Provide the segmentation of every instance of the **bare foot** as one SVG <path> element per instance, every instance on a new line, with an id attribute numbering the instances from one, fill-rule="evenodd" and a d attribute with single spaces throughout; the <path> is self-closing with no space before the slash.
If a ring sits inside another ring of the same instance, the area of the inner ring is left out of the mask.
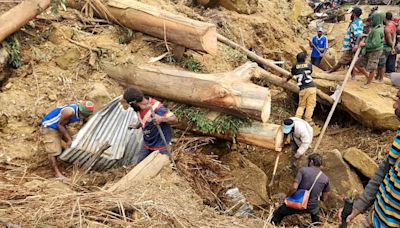
<path id="1" fill-rule="evenodd" d="M 361 88 L 368 89 L 369 88 L 369 84 L 365 83 L 367 84 L 362 85 Z"/>
<path id="2" fill-rule="evenodd" d="M 351 78 L 351 80 L 356 80 L 356 79 L 355 75 L 352 75 Z"/>
<path id="3" fill-rule="evenodd" d="M 57 173 L 55 176 L 57 180 L 67 180 L 68 178 L 61 174 L 62 173 Z"/>

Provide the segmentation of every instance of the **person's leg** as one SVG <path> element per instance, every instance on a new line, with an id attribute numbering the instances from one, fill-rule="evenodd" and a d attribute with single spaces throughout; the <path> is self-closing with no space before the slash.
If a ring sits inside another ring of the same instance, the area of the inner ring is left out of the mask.
<path id="1" fill-rule="evenodd" d="M 296 115 L 294 115 L 298 118 L 302 118 L 305 110 L 306 105 L 306 101 L 307 101 L 305 96 L 307 92 L 305 91 L 308 89 L 304 89 L 299 92 L 299 100 L 298 107 L 296 111 Z"/>
<path id="2" fill-rule="evenodd" d="M 368 86 L 372 81 L 375 75 L 376 71 L 378 67 L 379 59 L 380 58 L 382 54 L 382 50 L 378 50 L 380 51 L 375 51 L 367 54 L 367 61 L 366 70 L 370 71 L 369 76 L 367 82 L 364 86 L 361 87 L 365 88 L 368 88 Z"/>
<path id="3" fill-rule="evenodd" d="M 322 59 L 322 57 L 318 57 L 318 59 L 317 57 L 314 65 L 316 65 L 318 68 L 320 66 Z"/>
<path id="4" fill-rule="evenodd" d="M 284 218 L 284 217 L 289 216 L 295 214 L 301 214 L 302 212 L 302 211 L 294 209 L 288 207 L 284 204 L 283 204 L 275 211 L 271 220 L 271 224 L 272 223 L 276 225 L 279 225 Z"/>
<path id="5" fill-rule="evenodd" d="M 386 73 L 389 73 L 396 72 L 396 63 L 397 55 L 395 54 L 389 54 L 386 62 Z"/>
<path id="6" fill-rule="evenodd" d="M 313 124 L 312 118 L 313 114 L 316 104 L 316 97 L 317 91 L 316 87 L 312 87 L 314 88 L 309 88 L 307 89 L 307 93 L 306 110 L 304 116 L 305 121 L 310 122 L 308 123 Z"/>
<path id="7" fill-rule="evenodd" d="M 387 58 L 389 54 L 389 52 L 385 51 L 383 51 L 379 59 L 378 64 L 377 74 L 375 78 L 377 80 L 380 82 L 384 81 L 383 80 L 383 74 L 384 76 L 386 66 Z"/>
<path id="8" fill-rule="evenodd" d="M 312 65 L 316 65 L 317 67 L 316 60 L 317 62 L 317 58 L 313 57 L 311 57 L 311 61 Z"/>
<path id="9" fill-rule="evenodd" d="M 322 225 L 321 220 L 320 222 L 319 210 L 319 206 L 317 205 L 315 206 L 311 206 L 313 207 L 307 208 L 308 213 L 312 216 L 311 217 L 312 225 Z"/>
<path id="10" fill-rule="evenodd" d="M 296 160 L 297 160 L 295 156 L 295 154 L 296 154 L 299 147 L 293 138 L 291 140 L 291 147 L 292 153 L 290 158 L 289 159 L 289 167 L 291 168 L 295 168 L 296 166 Z"/>
<path id="11" fill-rule="evenodd" d="M 61 154 L 62 150 L 61 143 L 61 138 L 57 130 L 49 128 L 43 128 L 41 129 L 42 135 L 42 140 L 44 145 L 44 149 L 48 155 L 49 165 L 53 171 L 56 177 L 64 179 L 65 178 L 60 171 L 58 165 L 57 161 L 57 157 Z"/>

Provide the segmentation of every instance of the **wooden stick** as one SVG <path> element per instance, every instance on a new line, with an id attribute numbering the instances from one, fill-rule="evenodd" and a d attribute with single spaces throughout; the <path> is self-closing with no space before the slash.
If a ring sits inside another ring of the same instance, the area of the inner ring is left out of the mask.
<path id="1" fill-rule="evenodd" d="M 360 53 L 361 49 L 359 46 L 354 56 L 350 66 L 346 74 L 345 78 L 341 87 L 340 88 L 339 93 L 337 98 L 334 102 L 331 109 L 329 114 L 326 120 L 322 129 L 319 137 L 315 146 L 314 151 L 315 152 L 317 151 L 325 132 L 327 128 L 332 117 L 336 107 L 339 101 L 343 91 L 354 67 Z"/>
<path id="2" fill-rule="evenodd" d="M 258 63 L 266 65 L 272 69 L 272 70 L 277 72 L 285 76 L 291 76 L 290 72 L 274 64 L 275 63 L 271 60 L 266 59 L 260 56 L 253 52 L 248 50 L 244 47 L 238 44 L 219 34 L 217 34 L 217 40 L 235 49 L 237 49 L 245 53 L 249 58 Z"/>
<path id="3" fill-rule="evenodd" d="M 325 59 L 324 60 L 324 55 L 322 54 L 311 40 L 308 41 L 311 43 L 311 44 L 316 50 L 322 58 L 322 60 L 323 60 L 328 64 L 330 68 L 333 68 L 331 64 Z"/>
<path id="4" fill-rule="evenodd" d="M 78 42 L 66 37 L 64 37 L 65 39 L 74 44 L 81 47 L 88 49 L 88 50 L 96 52 L 100 54 L 101 52 L 101 50 L 97 48 L 93 48 L 86 45 Z"/>

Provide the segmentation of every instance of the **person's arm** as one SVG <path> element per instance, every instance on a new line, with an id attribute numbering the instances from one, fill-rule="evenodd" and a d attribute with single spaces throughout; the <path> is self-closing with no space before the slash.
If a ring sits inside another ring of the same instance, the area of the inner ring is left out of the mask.
<path id="1" fill-rule="evenodd" d="M 300 158 L 307 150 L 311 144 L 312 142 L 312 138 L 313 136 L 309 134 L 309 132 L 305 129 L 302 128 L 301 130 L 301 134 L 300 141 L 301 139 L 301 144 L 298 149 L 295 155 L 293 155 L 297 158 Z"/>
<path id="2" fill-rule="evenodd" d="M 324 187 L 324 188 L 322 192 L 321 200 L 323 201 L 327 201 L 330 190 L 330 187 L 329 180 Z"/>
<path id="3" fill-rule="evenodd" d="M 314 48 L 313 44 L 314 42 L 314 36 L 310 41 L 308 38 L 310 48 Z"/>
<path id="4" fill-rule="evenodd" d="M 177 118 L 173 113 L 163 106 L 160 106 L 155 112 L 155 116 L 153 117 L 154 121 L 158 124 L 163 123 L 174 124 L 178 123 L 178 119 Z"/>
<path id="5" fill-rule="evenodd" d="M 58 123 L 58 130 L 66 141 L 67 146 L 68 146 L 69 148 L 72 143 L 72 138 L 69 133 L 65 126 L 69 121 L 71 117 L 75 114 L 75 111 L 71 108 L 65 108 L 59 113 L 61 114 L 60 119 Z"/>
<path id="6" fill-rule="evenodd" d="M 362 24 L 359 26 L 353 24 L 352 27 L 354 36 L 357 38 L 355 44 L 355 46 L 353 48 L 353 52 L 355 52 L 358 48 L 360 43 L 363 38 L 363 24 Z"/>
<path id="7" fill-rule="evenodd" d="M 376 31 L 371 31 L 371 32 L 367 39 L 368 39 L 366 43 L 365 44 L 365 48 L 370 49 L 374 49 L 380 47 L 382 45 L 381 40 L 380 34 Z"/>
<path id="8" fill-rule="evenodd" d="M 292 185 L 287 194 L 288 197 L 292 196 L 297 190 L 299 185 L 299 182 L 300 184 L 303 178 L 303 168 L 300 168 L 298 172 Z"/>
<path id="9" fill-rule="evenodd" d="M 394 48 L 394 44 L 392 34 L 390 29 L 386 28 L 384 30 L 384 36 L 387 46 L 393 47 L 392 48 L 392 49 Z"/>

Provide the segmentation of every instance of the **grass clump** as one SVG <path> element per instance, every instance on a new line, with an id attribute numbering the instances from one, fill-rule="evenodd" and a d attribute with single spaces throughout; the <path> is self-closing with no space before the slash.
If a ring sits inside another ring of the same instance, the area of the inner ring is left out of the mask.
<path id="1" fill-rule="evenodd" d="M 18 68 L 22 66 L 23 64 L 23 62 L 21 56 L 21 47 L 20 43 L 18 39 L 18 35 L 19 34 L 15 33 L 14 34 L 8 37 L 7 38 L 2 44 L 3 48 L 5 48 L 7 52 L 8 52 L 10 56 L 9 61 L 8 63 L 14 68 Z"/>
<path id="2" fill-rule="evenodd" d="M 198 129 L 203 132 L 208 133 L 215 133 L 224 134 L 228 133 L 235 137 L 240 128 L 250 125 L 251 121 L 247 118 L 242 118 L 229 115 L 223 113 L 214 120 L 210 120 L 207 116 L 207 111 L 204 109 L 194 107 L 187 105 L 182 104 L 176 107 L 173 111 L 176 116 L 180 119 L 184 119 L 188 121 L 194 125 Z"/>

